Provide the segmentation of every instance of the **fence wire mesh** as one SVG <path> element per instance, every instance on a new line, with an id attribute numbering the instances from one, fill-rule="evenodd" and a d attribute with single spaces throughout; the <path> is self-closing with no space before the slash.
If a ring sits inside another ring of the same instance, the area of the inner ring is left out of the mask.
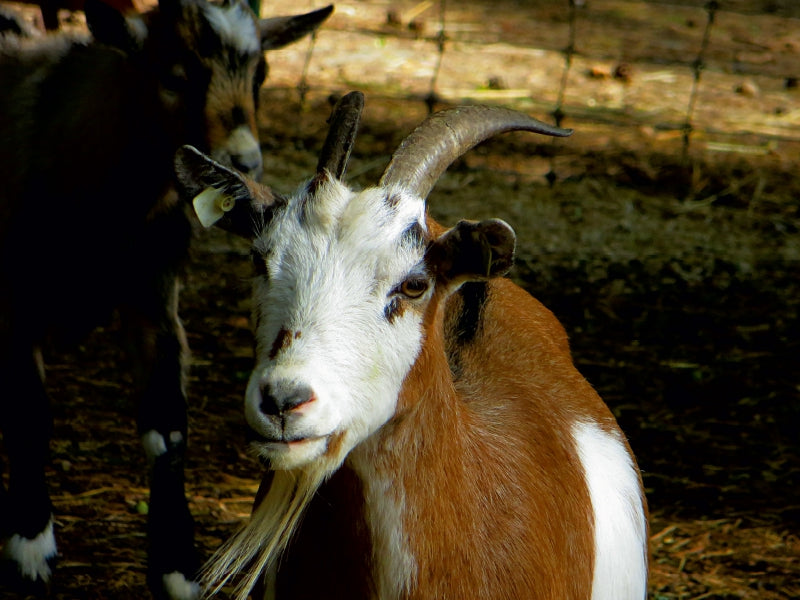
<path id="1" fill-rule="evenodd" d="M 273 54 L 270 86 L 296 89 L 301 115 L 310 96 L 340 93 L 359 88 L 369 96 L 423 105 L 430 111 L 443 104 L 490 103 L 514 107 L 586 133 L 585 146 L 600 151 L 609 141 L 624 147 L 652 146 L 686 160 L 694 153 L 721 153 L 764 156 L 781 149 L 793 155 L 800 140 L 800 68 L 800 6 L 792 2 L 731 0 L 727 1 L 545 0 L 540 1 L 348 0 L 336 2 L 336 13 L 312 41 Z M 263 16 L 322 6 L 320 0 L 293 2 L 276 0 L 261 7 Z"/>

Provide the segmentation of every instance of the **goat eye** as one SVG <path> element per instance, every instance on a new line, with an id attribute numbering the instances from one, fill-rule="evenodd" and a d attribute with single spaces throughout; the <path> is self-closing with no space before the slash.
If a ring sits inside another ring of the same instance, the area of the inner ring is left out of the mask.
<path id="1" fill-rule="evenodd" d="M 400 285 L 399 292 L 409 298 L 413 299 L 421 297 L 428 290 L 429 282 L 425 277 L 419 276 L 412 276 L 403 281 Z"/>
<path id="2" fill-rule="evenodd" d="M 182 92 L 186 87 L 188 79 L 185 68 L 180 65 L 174 65 L 170 70 L 162 76 L 161 83 L 164 89 L 169 92 L 176 93 Z"/>

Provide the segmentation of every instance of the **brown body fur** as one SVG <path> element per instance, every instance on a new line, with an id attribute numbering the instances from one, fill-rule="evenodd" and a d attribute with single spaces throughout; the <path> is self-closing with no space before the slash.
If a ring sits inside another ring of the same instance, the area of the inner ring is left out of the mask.
<path id="1" fill-rule="evenodd" d="M 594 419 L 612 429 L 617 425 L 608 408 L 573 366 L 564 329 L 549 310 L 506 278 L 490 281 L 477 337 L 465 346 L 454 342 L 453 324 L 461 317 L 462 300 L 457 293 L 444 306 L 436 297 L 429 305 L 425 323 L 425 345 L 405 383 L 395 418 L 375 435 L 375 440 L 354 449 L 343 468 L 323 487 L 309 508 L 310 512 L 280 563 L 277 598 L 374 599 L 379 559 L 370 555 L 374 544 L 364 512 L 363 486 L 351 465 L 369 463 L 376 473 L 394 480 L 393 491 L 405 504 L 403 532 L 417 567 L 415 586 L 402 598 L 424 600 L 435 598 L 530 599 L 587 599 L 591 593 L 593 544 L 591 502 L 568 427 L 576 417 Z M 457 353 L 461 375 L 454 378 L 449 365 Z M 315 565 L 315 577 L 301 576 L 309 564 Z"/>

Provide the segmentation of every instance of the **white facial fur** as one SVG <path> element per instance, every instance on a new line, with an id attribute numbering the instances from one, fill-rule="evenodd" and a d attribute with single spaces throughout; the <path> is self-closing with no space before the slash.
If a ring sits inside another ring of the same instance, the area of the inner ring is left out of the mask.
<path id="1" fill-rule="evenodd" d="M 243 2 L 233 2 L 228 5 L 209 4 L 204 6 L 204 13 L 209 22 L 225 43 L 246 54 L 260 52 L 260 37 L 254 20 Z"/>
<path id="2" fill-rule="evenodd" d="M 254 244 L 255 253 L 265 261 L 267 275 L 257 277 L 253 289 L 253 306 L 257 345 L 256 367 L 247 386 L 245 415 L 251 428 L 271 442 L 258 445 L 258 451 L 278 469 L 301 467 L 326 454 L 327 469 L 338 468 L 349 450 L 384 424 L 393 414 L 404 377 L 415 360 L 421 344 L 421 305 L 430 295 L 430 289 L 417 300 L 404 300 L 403 309 L 387 319 L 387 307 L 396 295 L 397 286 L 411 273 L 423 272 L 424 243 L 405 234 L 411 226 L 425 227 L 423 200 L 407 197 L 392 206 L 386 202 L 386 190 L 372 188 L 356 194 L 337 181 L 328 181 L 305 205 L 296 197 L 278 211 Z M 315 399 L 293 411 L 281 428 L 261 412 L 261 387 L 266 385 L 279 389 L 299 385 L 310 387 Z"/>
<path id="3" fill-rule="evenodd" d="M 225 162 L 227 156 L 235 156 L 238 164 L 236 166 L 257 181 L 262 176 L 262 162 L 261 149 L 258 141 L 248 126 L 242 125 L 233 130 L 223 145 L 212 152 L 212 157 L 216 160 Z"/>

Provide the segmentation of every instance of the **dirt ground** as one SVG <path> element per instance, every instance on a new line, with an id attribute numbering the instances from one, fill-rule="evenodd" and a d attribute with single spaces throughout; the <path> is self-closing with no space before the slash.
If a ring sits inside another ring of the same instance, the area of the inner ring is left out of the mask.
<path id="1" fill-rule="evenodd" d="M 777 13 L 747 28 L 729 13 L 720 17 L 724 30 L 696 123 L 703 126 L 687 157 L 681 153 L 680 136 L 655 125 L 680 120 L 685 97 L 648 122 L 638 107 L 667 96 L 661 88 L 636 83 L 691 80 L 689 68 L 655 66 L 651 56 L 670 47 L 652 26 L 627 50 L 638 75 L 627 89 L 611 78 L 587 76 L 591 68 L 611 69 L 619 61 L 619 48 L 580 58 L 566 107 L 575 136 L 557 143 L 513 133 L 480 146 L 451 167 L 430 197 L 431 212 L 444 223 L 495 216 L 506 219 L 519 233 L 518 261 L 511 276 L 553 310 L 567 328 L 578 367 L 613 409 L 640 463 L 651 509 L 651 599 L 800 599 L 800 378 L 798 374 L 800 282 L 800 181 L 797 177 L 799 93 L 785 83 L 800 61 L 799 26 L 790 4 L 774 3 Z M 61 554 L 54 598 L 146 598 L 144 525 L 147 496 L 144 457 L 135 434 L 126 364 L 113 322 L 70 356 L 49 356 L 47 373 L 56 419 L 50 472 Z M 261 470 L 244 446 L 242 395 L 252 362 L 248 299 L 249 261 L 245 242 L 218 231 L 199 232 L 181 303 L 192 352 L 188 489 L 203 553 L 210 554 L 247 516 Z M 363 12 L 347 12 L 358 2 L 346 2 L 331 23 L 331 37 L 320 36 L 309 79 L 315 83 L 301 105 L 295 84 L 305 56 L 302 49 L 273 60 L 272 79 L 264 90 L 263 141 L 267 184 L 286 192 L 312 173 L 330 109 L 329 97 L 360 83 L 339 53 L 362 44 L 367 30 L 372 48 L 403 44 L 420 43 L 404 33 L 386 37 L 384 46 L 374 43 L 391 3 L 363 2 Z M 386 92 L 393 82 L 368 80 L 361 87 L 367 90 L 367 108 L 348 174 L 356 186 L 374 184 L 395 145 L 425 114 L 425 104 Z M 504 102 L 547 118 L 540 105 L 507 92 L 537 83 L 515 81 L 518 44 L 502 63 L 484 51 L 485 68 L 472 67 L 468 84 L 442 73 L 443 98 L 495 101 L 506 91 Z M 690 24 L 684 9 L 703 20 L 701 7 L 670 7 L 672 38 L 691 46 L 702 32 L 702 20 Z M 564 25 L 552 2 L 545 2 L 529 19 L 546 41 L 548 28 Z M 631 3 L 597 2 L 607 25 L 617 31 Z M 482 3 L 462 3 L 457 23 L 474 23 L 486 18 Z M 406 64 L 410 98 L 424 96 L 429 81 Z M 499 91 L 475 83 L 502 68 L 507 75 Z M 555 40 L 540 56 L 544 68 L 564 59 Z M 735 86 L 754 76 L 759 94 L 746 98 Z M 386 72 L 362 56 L 363 79 Z M 730 122 L 746 123 L 753 136 L 732 136 Z M 598 113 L 577 97 L 582 93 L 608 108 Z M 749 48 L 739 72 L 725 65 Z M 452 51 L 469 55 L 469 40 L 461 38 Z M 511 10 L 522 3 L 500 2 L 496 11 Z M 640 117 L 645 121 L 623 127 L 619 122 Z M 625 28 L 625 40 L 634 40 L 636 28 Z M 352 13 L 366 20 L 355 29 Z M 418 3 L 400 3 L 401 14 Z M 545 176 L 552 170 L 557 178 L 551 186 Z M 435 30 L 434 14 L 425 26 Z"/>

